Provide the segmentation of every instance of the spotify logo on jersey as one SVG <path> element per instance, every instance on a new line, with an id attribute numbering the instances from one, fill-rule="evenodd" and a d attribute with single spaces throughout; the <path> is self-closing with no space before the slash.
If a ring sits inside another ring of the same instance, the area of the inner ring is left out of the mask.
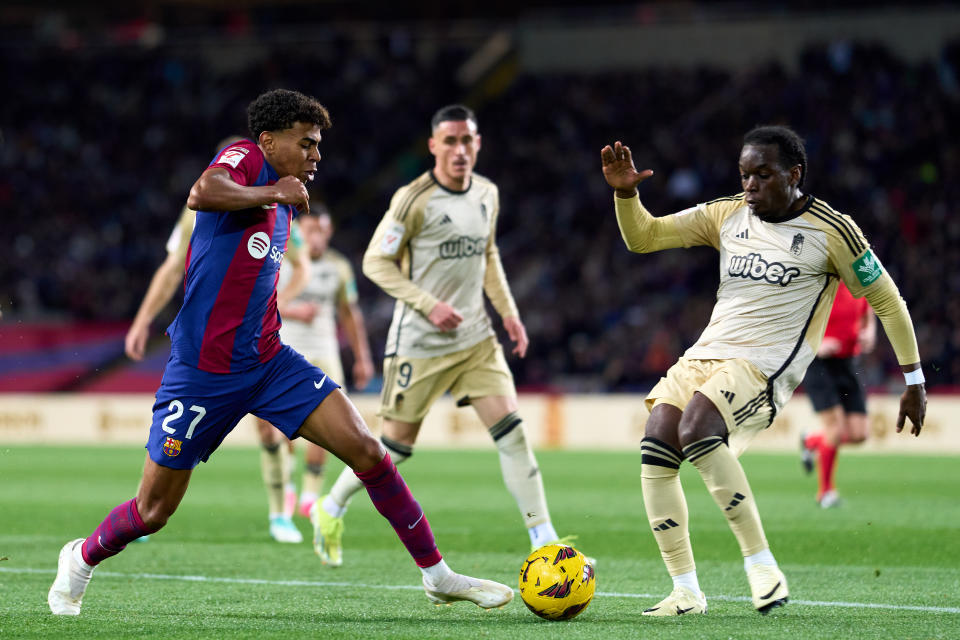
<path id="1" fill-rule="evenodd" d="M 270 237 L 264 232 L 260 231 L 252 234 L 247 243 L 247 249 L 251 256 L 256 259 L 263 259 L 267 254 L 270 247 Z"/>

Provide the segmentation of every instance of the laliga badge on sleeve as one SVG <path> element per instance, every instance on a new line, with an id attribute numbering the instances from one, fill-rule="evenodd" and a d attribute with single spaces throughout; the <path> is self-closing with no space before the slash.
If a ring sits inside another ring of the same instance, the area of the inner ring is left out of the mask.
<path id="1" fill-rule="evenodd" d="M 381 251 L 387 255 L 395 255 L 406 230 L 403 224 L 396 222 L 392 222 L 387 228 L 381 243 Z"/>

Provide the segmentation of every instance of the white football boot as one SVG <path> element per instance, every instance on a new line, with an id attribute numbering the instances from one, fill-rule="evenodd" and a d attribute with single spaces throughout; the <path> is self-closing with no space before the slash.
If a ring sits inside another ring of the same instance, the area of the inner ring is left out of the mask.
<path id="1" fill-rule="evenodd" d="M 666 598 L 650 608 L 643 611 L 641 615 L 659 617 L 678 616 L 688 614 L 705 614 L 707 610 L 707 604 L 705 596 L 702 592 L 698 595 L 691 590 L 683 586 L 676 586 Z"/>
<path id="2" fill-rule="evenodd" d="M 74 552 L 85 541 L 84 537 L 68 542 L 61 550 L 59 555 L 57 575 L 48 593 L 48 604 L 52 613 L 56 615 L 80 615 L 81 601 L 92 575 L 93 569 L 83 566 L 75 559 Z"/>
<path id="3" fill-rule="evenodd" d="M 785 576 L 778 567 L 764 564 L 755 564 L 746 571 L 751 590 L 754 607 L 765 616 L 772 608 L 784 606 L 788 601 L 789 592 Z"/>
<path id="4" fill-rule="evenodd" d="M 427 576 L 423 576 L 423 585 L 428 599 L 436 605 L 449 604 L 459 601 L 469 601 L 484 609 L 488 609 L 502 607 L 512 600 L 514 593 L 510 587 L 493 581 L 475 578 L 451 572 L 441 580 L 439 584 L 433 585 Z"/>

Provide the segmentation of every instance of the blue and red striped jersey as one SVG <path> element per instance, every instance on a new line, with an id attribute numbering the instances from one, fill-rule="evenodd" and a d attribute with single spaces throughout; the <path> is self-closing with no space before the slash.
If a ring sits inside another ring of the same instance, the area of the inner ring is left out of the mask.
<path id="1" fill-rule="evenodd" d="M 276 287 L 281 263 L 287 247 L 294 206 L 271 204 L 256 208 L 233 211 L 198 211 L 186 259 L 184 306 L 167 330 L 172 342 L 171 352 L 183 362 L 202 370 L 215 373 L 228 373 L 246 370 L 273 357 L 282 348 L 278 333 L 281 323 L 277 307 Z M 226 147 L 217 154 L 208 167 L 224 168 L 237 184 L 245 186 L 273 185 L 279 178 L 255 142 L 244 140 Z"/>

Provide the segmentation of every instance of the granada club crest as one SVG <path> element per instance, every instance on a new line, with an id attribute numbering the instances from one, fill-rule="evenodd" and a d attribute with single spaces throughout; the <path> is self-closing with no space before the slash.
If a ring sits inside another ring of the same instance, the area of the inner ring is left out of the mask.
<path id="1" fill-rule="evenodd" d="M 795 255 L 799 256 L 801 254 L 804 242 L 804 236 L 798 232 L 793 238 L 791 248 L 791 252 Z"/>
<path id="2" fill-rule="evenodd" d="M 162 448 L 164 454 L 170 457 L 176 457 L 181 453 L 182 441 L 167 436 Z"/>

